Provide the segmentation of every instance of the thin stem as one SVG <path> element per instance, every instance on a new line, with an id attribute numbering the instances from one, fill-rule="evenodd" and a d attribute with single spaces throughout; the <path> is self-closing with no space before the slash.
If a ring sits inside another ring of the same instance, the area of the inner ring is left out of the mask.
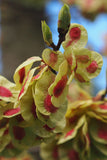
<path id="1" fill-rule="evenodd" d="M 65 36 L 68 31 L 70 25 L 69 25 L 67 30 L 66 31 L 62 30 L 64 29 L 58 28 L 59 38 L 57 45 L 56 46 L 53 42 L 51 45 L 51 47 L 52 47 L 54 51 L 58 51 L 62 43 L 65 39 Z"/>

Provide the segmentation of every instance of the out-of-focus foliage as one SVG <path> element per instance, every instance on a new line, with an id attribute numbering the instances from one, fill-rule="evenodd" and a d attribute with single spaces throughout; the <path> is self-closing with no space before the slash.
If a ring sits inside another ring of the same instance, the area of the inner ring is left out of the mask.
<path id="1" fill-rule="evenodd" d="M 25 152 L 18 157 L 11 158 L 7 157 L 1 157 L 0 155 L 0 160 L 33 160 L 33 157 L 29 154 L 26 152 Z M 12 148 L 9 149 L 11 150 Z M 11 151 L 10 151 L 10 152 L 11 152 Z"/>
<path id="2" fill-rule="evenodd" d="M 100 13 L 107 13 L 107 1 L 105 0 L 62 0 L 62 2 L 66 3 L 71 6 L 71 5 L 75 5 L 79 8 L 83 15 L 84 16 L 87 18 L 91 19 L 92 20 Z"/>
<path id="3" fill-rule="evenodd" d="M 103 34 L 103 39 L 104 45 L 102 50 L 102 54 L 106 57 L 107 57 L 107 32 L 104 36 Z"/>
<path id="4" fill-rule="evenodd" d="M 7 0 L 5 1 L 11 3 L 11 2 L 17 5 L 20 5 L 27 8 L 30 8 L 39 10 L 44 7 L 49 0 Z"/>

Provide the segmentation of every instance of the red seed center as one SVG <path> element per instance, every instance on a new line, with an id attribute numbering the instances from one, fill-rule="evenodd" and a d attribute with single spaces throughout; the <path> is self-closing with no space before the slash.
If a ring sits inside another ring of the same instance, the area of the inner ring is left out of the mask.
<path id="1" fill-rule="evenodd" d="M 44 105 L 46 110 L 52 113 L 55 113 L 56 112 L 58 108 L 57 108 L 52 104 L 51 100 L 51 96 L 48 94 L 45 99 L 44 101 Z"/>
<path id="2" fill-rule="evenodd" d="M 25 75 L 25 68 L 23 66 L 23 68 L 18 71 L 20 72 L 18 72 L 20 77 L 19 82 L 22 83 L 23 83 L 23 82 Z"/>
<path id="3" fill-rule="evenodd" d="M 107 129 L 105 128 L 103 128 L 101 127 L 98 132 L 98 136 L 102 139 L 106 140 L 107 142 Z"/>
<path id="4" fill-rule="evenodd" d="M 36 106 L 34 102 L 33 103 L 31 107 L 31 111 L 35 119 L 37 118 L 36 110 Z"/>
<path id="5" fill-rule="evenodd" d="M 76 40 L 80 38 L 81 32 L 80 28 L 76 27 L 72 28 L 71 27 L 70 34 L 69 32 L 71 39 Z"/>
<path id="6" fill-rule="evenodd" d="M 0 96 L 3 97 L 11 97 L 12 95 L 11 91 L 8 89 L 2 86 L 0 86 Z"/>
<path id="7" fill-rule="evenodd" d="M 53 157 L 55 160 L 59 159 L 58 150 L 58 148 L 56 146 L 53 150 L 53 154 L 52 152 Z"/>
<path id="8" fill-rule="evenodd" d="M 93 73 L 97 70 L 98 66 L 98 65 L 96 61 L 92 61 L 92 62 L 87 68 L 87 72 L 92 73 Z"/>
<path id="9" fill-rule="evenodd" d="M 53 91 L 55 97 L 59 97 L 62 93 L 66 85 L 67 81 L 67 77 L 68 76 L 64 75 L 59 82 L 58 82 Z"/>
<path id="10" fill-rule="evenodd" d="M 17 126 L 13 126 L 13 130 L 14 136 L 17 140 L 22 140 L 25 136 L 25 132 L 24 128 L 19 127 Z"/>
<path id="11" fill-rule="evenodd" d="M 57 54 L 56 54 L 52 52 L 51 54 L 50 52 L 50 64 L 55 65 L 55 64 L 57 61 Z"/>
<path id="12" fill-rule="evenodd" d="M 69 160 L 79 160 L 79 158 L 78 153 L 74 150 L 73 149 L 69 151 L 68 154 Z"/>
<path id="13" fill-rule="evenodd" d="M 75 78 L 82 83 L 86 82 L 85 81 L 84 79 L 80 74 L 76 73 L 75 74 Z"/>
<path id="14" fill-rule="evenodd" d="M 76 58 L 77 61 L 83 63 L 87 63 L 89 60 L 89 56 L 87 55 L 77 55 Z"/>
<path id="15" fill-rule="evenodd" d="M 15 115 L 16 113 L 20 112 L 20 108 L 16 108 L 14 109 L 10 109 L 4 112 L 4 115 L 9 116 Z"/>

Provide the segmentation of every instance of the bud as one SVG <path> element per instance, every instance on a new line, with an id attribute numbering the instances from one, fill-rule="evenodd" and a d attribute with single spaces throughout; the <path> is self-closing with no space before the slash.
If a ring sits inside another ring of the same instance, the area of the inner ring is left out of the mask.
<path id="1" fill-rule="evenodd" d="M 43 38 L 45 42 L 48 46 L 51 46 L 52 42 L 52 34 L 49 27 L 44 20 L 43 22 L 42 20 L 41 25 L 42 23 L 42 28 Z"/>
<path id="2" fill-rule="evenodd" d="M 70 24 L 71 14 L 70 16 L 69 6 L 65 4 L 61 9 L 59 13 L 58 20 L 58 31 L 61 32 L 66 33 L 68 31 Z"/>

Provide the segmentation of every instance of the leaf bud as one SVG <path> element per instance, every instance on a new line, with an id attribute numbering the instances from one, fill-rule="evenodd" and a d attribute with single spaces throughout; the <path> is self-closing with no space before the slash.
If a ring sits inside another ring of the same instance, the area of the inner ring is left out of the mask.
<path id="1" fill-rule="evenodd" d="M 42 26 L 42 30 L 43 38 L 45 42 L 48 46 L 51 46 L 52 42 L 52 34 L 49 27 L 46 23 L 47 22 L 43 21 L 41 22 Z"/>
<path id="2" fill-rule="evenodd" d="M 59 13 L 58 20 L 58 32 L 60 33 L 61 32 L 65 34 L 68 30 L 69 29 L 71 16 L 70 14 L 69 7 L 68 5 L 64 4 L 64 5 L 61 9 Z"/>

